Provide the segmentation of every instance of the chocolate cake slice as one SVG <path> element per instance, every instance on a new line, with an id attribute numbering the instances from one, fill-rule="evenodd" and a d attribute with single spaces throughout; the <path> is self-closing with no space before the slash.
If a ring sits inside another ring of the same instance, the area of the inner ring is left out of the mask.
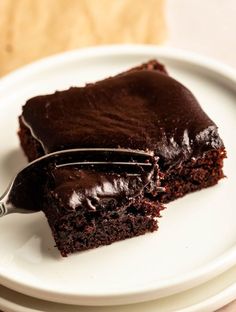
<path id="1" fill-rule="evenodd" d="M 39 96 L 28 100 L 20 117 L 20 128 L 19 135 L 22 147 L 30 161 L 44 154 L 64 149 L 75 148 L 121 148 L 153 152 L 157 156 L 162 185 L 165 189 L 164 193 L 152 192 L 142 179 L 138 182 L 127 176 L 125 172 L 102 172 L 70 168 L 52 169 L 49 173 L 45 194 L 44 211 L 48 219 L 57 245 L 63 256 L 78 249 L 82 250 L 110 243 L 117 240 L 151 231 L 157 228 L 156 218 L 162 208 L 161 203 L 171 201 L 188 193 L 216 184 L 223 176 L 223 160 L 226 156 L 224 145 L 218 133 L 217 126 L 205 113 L 191 92 L 179 82 L 169 76 L 163 66 L 155 60 L 115 76 L 81 88 L 75 87 L 49 95 Z M 110 189 L 116 189 L 110 201 L 106 192 L 105 201 L 98 201 L 91 206 L 85 205 L 83 201 L 73 201 L 74 196 L 89 199 L 87 195 L 103 187 L 108 184 Z M 128 185 L 128 192 L 119 191 L 114 186 L 124 182 Z M 139 195 L 130 196 L 130 191 L 137 194 L 131 187 L 138 184 Z M 157 187 L 160 179 L 156 179 Z"/>
<path id="2" fill-rule="evenodd" d="M 143 234 L 147 232 L 152 232 L 157 229 L 157 219 L 160 215 L 160 211 L 162 207 L 157 201 L 153 202 L 144 197 L 144 193 L 154 192 L 155 186 L 151 175 L 149 179 L 143 175 L 136 175 L 124 173 L 119 173 L 114 170 L 100 170 L 82 169 L 74 166 L 57 169 L 55 167 L 50 173 L 46 188 L 46 197 L 43 210 L 46 215 L 58 248 L 63 256 L 75 251 L 79 251 L 110 244 L 113 242 Z"/>

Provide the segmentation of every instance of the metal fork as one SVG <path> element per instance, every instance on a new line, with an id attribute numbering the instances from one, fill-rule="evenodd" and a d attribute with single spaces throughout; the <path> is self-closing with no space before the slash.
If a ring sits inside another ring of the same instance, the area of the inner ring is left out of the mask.
<path id="1" fill-rule="evenodd" d="M 128 175 L 140 175 L 144 172 L 150 174 L 155 166 L 153 159 L 153 154 L 151 153 L 138 150 L 124 149 L 119 148 L 115 149 L 111 148 L 80 148 L 78 149 L 71 149 L 54 152 L 41 157 L 31 162 L 20 171 L 16 175 L 5 192 L 0 198 L 0 217 L 4 216 L 11 213 L 31 213 L 41 210 L 39 204 L 42 194 L 40 190 L 40 179 L 42 172 L 53 166 L 58 168 L 68 166 L 76 165 L 84 167 L 88 166 L 93 168 L 97 166 L 104 166 L 108 168 L 119 168 L 120 172 L 127 172 Z"/>

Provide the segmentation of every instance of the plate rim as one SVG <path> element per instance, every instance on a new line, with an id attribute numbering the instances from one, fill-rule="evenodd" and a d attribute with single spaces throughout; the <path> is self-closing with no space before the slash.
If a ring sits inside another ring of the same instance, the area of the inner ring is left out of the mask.
<path id="1" fill-rule="evenodd" d="M 91 305 L 94 299 L 97 305 L 104 305 L 139 302 L 156 299 L 158 294 L 158 298 L 165 296 L 167 294 L 172 294 L 200 284 L 207 280 L 216 276 L 225 271 L 236 263 L 236 245 L 221 255 L 202 267 L 191 272 L 186 273 L 183 277 L 172 278 L 164 281 L 156 287 L 156 283 L 150 283 L 149 288 L 140 285 L 128 293 L 116 292 L 110 291 L 108 295 L 99 293 L 86 295 L 87 294 L 69 293 L 58 291 L 48 290 L 23 284 L 8 278 L 0 272 L 0 280 L 2 284 L 7 287 L 34 297 L 36 292 L 39 298 L 65 303 L 70 303 L 84 305 Z M 166 47 L 158 47 L 154 45 L 106 45 L 102 46 L 85 48 L 61 53 L 47 57 L 20 68 L 0 79 L 0 93 L 19 80 L 23 77 L 33 75 L 39 71 L 43 71 L 67 61 L 74 61 L 78 59 L 108 55 L 110 56 L 121 55 L 146 55 L 153 54 L 159 57 L 168 58 L 178 62 L 182 62 L 199 66 L 203 69 L 208 70 L 221 76 L 221 79 L 225 79 L 235 84 L 236 82 L 236 72 L 228 66 L 219 62 L 191 52 L 187 52 L 183 50 Z"/>
<path id="2" fill-rule="evenodd" d="M 217 60 L 198 53 L 177 48 L 147 44 L 112 44 L 108 45 L 103 45 L 80 48 L 58 53 L 45 57 L 39 59 L 29 63 L 16 69 L 1 77 L 0 78 L 0 92 L 10 83 L 15 79 L 16 81 L 25 75 L 32 74 L 36 71 L 43 70 L 43 67 L 54 66 L 68 58 L 75 61 L 78 57 L 83 58 L 102 55 L 113 55 L 120 54 L 137 55 L 145 53 L 158 53 L 162 57 L 166 57 L 180 61 L 184 61 L 190 63 L 194 63 L 202 67 L 206 67 L 213 71 L 218 72 L 223 76 L 236 82 L 236 70 L 231 68 L 229 65 Z"/>
<path id="3" fill-rule="evenodd" d="M 190 306 L 178 309 L 176 312 L 195 312 L 210 311 L 218 309 L 223 307 L 234 300 L 236 295 L 236 282 L 232 278 L 232 284 L 219 291 L 214 292 L 210 297 L 208 295 L 203 301 L 202 299 L 194 303 Z M 27 312 L 34 312 L 38 311 L 38 310 L 26 307 L 11 301 L 5 298 L 0 298 L 0 309 L 6 309 L 4 308 L 10 309 L 15 312 L 25 312 L 27 308 Z M 27 296 L 27 295 L 16 293 L 17 294 L 25 296 L 27 301 L 29 299 L 37 300 L 41 301 L 41 299 Z M 201 292 L 201 285 L 189 290 L 191 291 L 189 292 L 196 291 L 196 288 L 200 288 Z M 48 301 L 42 300 L 43 304 L 44 304 L 44 308 L 43 312 L 46 312 L 45 305 Z M 210 283 L 214 283 L 214 279 L 207 282 L 205 286 Z M 220 277 L 221 279 L 226 273 L 228 277 L 228 272 L 224 272 Z M 6 289 L 12 291 L 14 296 L 15 291 L 10 289 Z M 177 296 L 183 295 L 181 291 Z M 50 302 L 48 303 L 54 304 L 54 302 Z M 59 304 L 56 301 L 55 304 Z M 171 299 L 171 295 L 169 298 Z"/>

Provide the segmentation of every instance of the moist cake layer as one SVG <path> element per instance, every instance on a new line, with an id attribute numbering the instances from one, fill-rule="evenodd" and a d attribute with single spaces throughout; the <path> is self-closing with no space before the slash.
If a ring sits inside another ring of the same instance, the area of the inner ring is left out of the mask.
<path id="1" fill-rule="evenodd" d="M 156 180 L 154 179 L 151 172 L 147 173 L 143 172 L 141 175 L 111 172 L 87 169 L 83 169 L 76 167 L 67 166 L 62 168 L 55 168 L 50 171 L 46 186 L 44 206 L 43 209 L 47 217 L 57 246 L 63 256 L 76 251 L 106 245 L 118 240 L 143 234 L 157 229 L 157 218 L 160 212 L 164 208 L 157 202 L 152 202 L 144 198 L 144 188 L 147 193 L 154 193 L 157 183 L 149 183 Z"/>

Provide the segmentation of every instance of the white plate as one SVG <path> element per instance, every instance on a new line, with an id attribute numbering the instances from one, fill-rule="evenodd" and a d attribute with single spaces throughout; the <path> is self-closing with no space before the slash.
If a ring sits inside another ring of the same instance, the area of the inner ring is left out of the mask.
<path id="1" fill-rule="evenodd" d="M 224 306 L 236 298 L 236 267 L 234 267 L 229 270 L 218 277 L 202 285 L 178 294 L 163 298 L 148 302 L 121 306 L 99 307 L 89 307 L 54 303 L 37 299 L 17 293 L 2 286 L 0 286 L 0 310 L 7 312 L 145 312 L 211 312 Z"/>
<path id="2" fill-rule="evenodd" d="M 111 75 L 155 57 L 164 62 L 171 74 L 190 88 L 197 97 L 205 110 L 219 126 L 220 132 L 228 150 L 228 158 L 225 164 L 225 172 L 229 178 L 223 180 L 216 186 L 187 196 L 170 204 L 163 214 L 158 232 L 116 243 L 110 246 L 75 254 L 65 259 L 61 258 L 54 245 L 47 223 L 42 214 L 26 215 L 12 215 L 0 219 L 0 284 L 15 290 L 36 297 L 57 302 L 85 305 L 102 305 L 134 303 L 158 298 L 182 291 L 208 280 L 224 271 L 236 263 L 236 229 L 235 225 L 236 213 L 235 205 L 236 165 L 236 148 L 234 137 L 236 133 L 236 110 L 235 73 L 221 65 L 199 57 L 174 50 L 146 46 L 114 46 L 88 49 L 67 53 L 38 62 L 13 73 L 0 82 L 0 94 L 1 98 L 0 111 L 0 142 L 1 146 L 0 165 L 1 178 L 0 183 L 0 191 L 3 191 L 14 172 L 25 163 L 16 135 L 17 127 L 17 118 L 26 99 L 34 95 L 66 88 L 72 85 L 79 85 Z"/>

